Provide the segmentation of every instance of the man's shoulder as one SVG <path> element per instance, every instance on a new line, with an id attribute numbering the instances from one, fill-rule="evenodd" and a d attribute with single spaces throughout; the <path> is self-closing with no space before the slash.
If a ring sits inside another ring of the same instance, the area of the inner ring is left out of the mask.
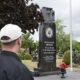
<path id="1" fill-rule="evenodd" d="M 29 79 L 27 80 L 33 80 L 32 74 L 31 73 L 26 66 L 19 61 L 13 58 L 9 57 L 5 58 L 7 57 L 1 56 L 0 59 L 1 60 L 0 63 L 2 65 L 1 68 L 2 69 L 6 71 L 9 75 L 10 76 L 14 75 L 15 76 L 13 77 L 18 76 L 22 79 L 23 78 L 25 80 Z M 1 63 L 1 61 L 2 61 L 2 62 Z"/>

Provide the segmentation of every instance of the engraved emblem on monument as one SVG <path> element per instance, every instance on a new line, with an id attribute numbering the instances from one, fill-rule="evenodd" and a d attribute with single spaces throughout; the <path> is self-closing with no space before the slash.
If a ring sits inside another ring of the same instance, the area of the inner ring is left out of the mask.
<path id="1" fill-rule="evenodd" d="M 49 27 L 47 28 L 46 29 L 45 33 L 47 38 L 52 38 L 53 34 L 53 30 Z"/>

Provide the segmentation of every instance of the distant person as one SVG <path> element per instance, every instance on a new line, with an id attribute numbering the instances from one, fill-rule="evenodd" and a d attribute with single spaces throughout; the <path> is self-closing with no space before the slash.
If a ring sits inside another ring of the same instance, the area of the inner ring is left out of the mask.
<path id="1" fill-rule="evenodd" d="M 77 55 L 75 49 L 73 49 L 72 59 L 74 64 L 78 63 L 77 62 Z"/>
<path id="2" fill-rule="evenodd" d="M 19 26 L 12 24 L 8 24 L 6 25 L 1 29 L 0 34 L 0 40 L 2 44 L 2 51 L 0 53 L 0 80 L 34 80 L 31 73 L 21 62 L 17 55 L 19 50 L 21 46 L 21 38 L 22 34 L 21 29 Z"/>
<path id="3" fill-rule="evenodd" d="M 60 64 L 61 74 L 62 74 L 61 78 L 65 78 L 64 74 L 66 74 L 66 68 L 68 67 L 66 63 L 65 65 L 65 63 L 62 59 L 62 63 Z"/>

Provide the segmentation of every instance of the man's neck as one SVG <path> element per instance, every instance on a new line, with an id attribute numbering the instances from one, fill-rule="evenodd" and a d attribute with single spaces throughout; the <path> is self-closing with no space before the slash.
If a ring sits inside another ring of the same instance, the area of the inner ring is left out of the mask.
<path id="1" fill-rule="evenodd" d="M 15 48 L 10 48 L 6 47 L 8 48 L 4 47 L 3 46 L 2 50 L 7 51 L 13 52 L 17 54 L 18 52 L 19 51 Z"/>

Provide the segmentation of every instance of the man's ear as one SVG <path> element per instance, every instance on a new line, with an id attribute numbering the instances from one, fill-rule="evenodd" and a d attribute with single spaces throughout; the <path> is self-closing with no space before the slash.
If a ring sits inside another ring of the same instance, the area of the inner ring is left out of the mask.
<path id="1" fill-rule="evenodd" d="M 20 45 L 21 47 L 21 38 L 18 38 L 17 42 L 19 46 Z"/>
<path id="2" fill-rule="evenodd" d="M 16 44 L 19 45 L 20 45 L 20 42 L 19 37 L 16 41 Z"/>

